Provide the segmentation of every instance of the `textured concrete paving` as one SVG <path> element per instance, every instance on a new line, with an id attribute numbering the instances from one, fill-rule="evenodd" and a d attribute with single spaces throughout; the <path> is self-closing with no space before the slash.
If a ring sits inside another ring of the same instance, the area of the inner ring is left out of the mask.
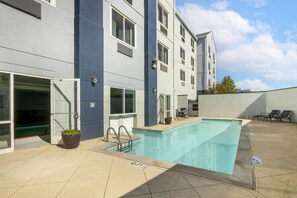
<path id="1" fill-rule="evenodd" d="M 221 197 L 238 197 L 242 198 L 247 197 L 297 197 L 297 124 L 253 121 L 246 125 L 249 131 L 252 154 L 262 158 L 263 165 L 254 165 L 256 181 L 256 190 L 251 190 L 226 183 L 176 171 L 172 168 L 163 168 L 151 165 L 139 166 L 133 165 L 133 161 L 92 151 L 88 149 L 105 144 L 99 139 L 95 139 L 81 142 L 80 148 L 73 150 L 68 150 L 52 145 L 45 145 L 33 148 L 18 150 L 12 153 L 0 155 L 0 197 L 31 197 L 101 197 L 188 197 Z"/>

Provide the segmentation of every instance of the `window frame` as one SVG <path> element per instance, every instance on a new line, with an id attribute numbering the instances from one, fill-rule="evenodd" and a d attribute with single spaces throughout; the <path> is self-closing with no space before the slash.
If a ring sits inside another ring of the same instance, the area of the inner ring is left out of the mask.
<path id="1" fill-rule="evenodd" d="M 194 67 L 195 65 L 195 60 L 193 56 L 191 56 L 191 66 Z"/>
<path id="2" fill-rule="evenodd" d="M 158 5 L 158 10 L 157 8 L 158 12 L 158 20 L 163 27 L 167 30 L 168 30 L 168 19 L 169 13 L 159 2 Z M 165 14 L 163 13 L 166 13 L 167 14 L 166 19 L 165 25 L 164 22 L 164 18 Z M 161 15 L 160 14 L 159 10 L 160 12 L 159 8 L 161 8 L 161 13 L 162 11 Z M 160 20 L 160 16 L 161 16 L 162 20 L 161 22 Z"/>
<path id="3" fill-rule="evenodd" d="M 195 85 L 195 76 L 191 75 L 191 84 L 194 85 Z"/>
<path id="4" fill-rule="evenodd" d="M 158 60 L 167 65 L 168 65 L 168 64 L 169 56 L 168 58 L 169 54 L 169 48 L 162 44 L 163 43 L 158 42 L 157 45 L 158 59 Z M 159 53 L 159 44 L 162 48 L 161 53 L 162 54 L 162 58 L 160 60 Z M 167 51 L 167 53 L 166 60 L 162 59 L 166 56 L 164 56 L 164 51 L 165 53 L 164 49 L 168 50 Z"/>
<path id="5" fill-rule="evenodd" d="M 182 58 L 182 60 L 185 60 L 185 48 L 184 50 L 181 46 L 180 48 L 180 58 Z"/>
<path id="6" fill-rule="evenodd" d="M 183 36 L 181 37 L 185 39 L 185 28 L 181 23 L 180 26 L 180 35 Z"/>
<path id="7" fill-rule="evenodd" d="M 136 105 L 137 103 L 136 90 L 120 88 L 116 87 L 110 87 L 110 92 L 109 97 L 110 100 L 109 111 L 110 109 L 109 113 L 111 116 L 124 115 L 132 115 L 137 114 L 137 105 Z M 111 105 L 112 105 L 111 100 L 111 89 L 117 89 L 122 90 L 122 113 L 111 113 L 111 108 L 112 110 Z M 133 104 L 134 112 L 126 113 L 126 91 L 130 91 L 134 92 L 134 98 L 133 102 L 134 102 Z"/>
<path id="8" fill-rule="evenodd" d="M 193 38 L 191 38 L 191 47 L 194 48 L 195 48 L 195 42 Z"/>
<path id="9" fill-rule="evenodd" d="M 113 38 L 130 47 L 137 48 L 137 37 L 136 39 L 137 33 L 137 27 L 135 22 L 134 22 L 125 15 L 115 8 L 116 7 L 111 6 L 110 9 L 110 34 Z M 123 40 L 120 39 L 113 35 L 113 11 L 114 11 L 122 17 L 123 19 L 122 23 L 123 27 Z M 126 42 L 126 20 L 132 24 L 134 25 L 134 36 L 133 34 L 134 41 L 132 43 L 134 42 L 134 45 Z"/>
<path id="10" fill-rule="evenodd" d="M 180 70 L 180 80 L 184 82 L 185 82 L 185 71 L 181 69 Z"/>

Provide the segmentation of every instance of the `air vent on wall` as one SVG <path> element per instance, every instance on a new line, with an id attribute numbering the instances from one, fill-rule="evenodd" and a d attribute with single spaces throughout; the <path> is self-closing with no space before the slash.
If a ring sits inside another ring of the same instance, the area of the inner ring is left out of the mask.
<path id="1" fill-rule="evenodd" d="M 181 63 L 185 65 L 185 62 L 182 58 Z"/>
<path id="2" fill-rule="evenodd" d="M 185 86 L 185 82 L 181 82 L 181 86 Z"/>
<path id="3" fill-rule="evenodd" d="M 167 74 L 168 68 L 168 67 L 162 64 L 160 64 L 160 70 L 166 72 Z"/>

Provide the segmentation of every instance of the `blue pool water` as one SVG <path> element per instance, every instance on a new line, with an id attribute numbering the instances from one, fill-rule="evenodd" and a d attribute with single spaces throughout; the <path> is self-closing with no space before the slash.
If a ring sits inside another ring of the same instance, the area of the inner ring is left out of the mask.
<path id="1" fill-rule="evenodd" d="M 228 174 L 232 174 L 236 157 L 237 149 L 239 141 L 241 126 L 241 121 L 217 120 L 201 120 L 163 132 L 134 129 L 133 133 L 141 138 L 133 143 L 133 149 L 127 153 L 161 160 L 200 168 Z"/>

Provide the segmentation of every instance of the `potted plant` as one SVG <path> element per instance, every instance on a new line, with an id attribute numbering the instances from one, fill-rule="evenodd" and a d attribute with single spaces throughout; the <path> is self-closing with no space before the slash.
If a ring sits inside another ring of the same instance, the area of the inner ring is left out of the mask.
<path id="1" fill-rule="evenodd" d="M 166 117 L 165 120 L 165 124 L 171 124 L 172 120 L 172 117 Z"/>
<path id="2" fill-rule="evenodd" d="M 64 145 L 65 148 L 70 149 L 77 148 L 79 146 L 81 134 L 80 130 L 64 130 L 63 132 L 62 130 L 61 136 L 62 134 L 62 138 Z"/>

